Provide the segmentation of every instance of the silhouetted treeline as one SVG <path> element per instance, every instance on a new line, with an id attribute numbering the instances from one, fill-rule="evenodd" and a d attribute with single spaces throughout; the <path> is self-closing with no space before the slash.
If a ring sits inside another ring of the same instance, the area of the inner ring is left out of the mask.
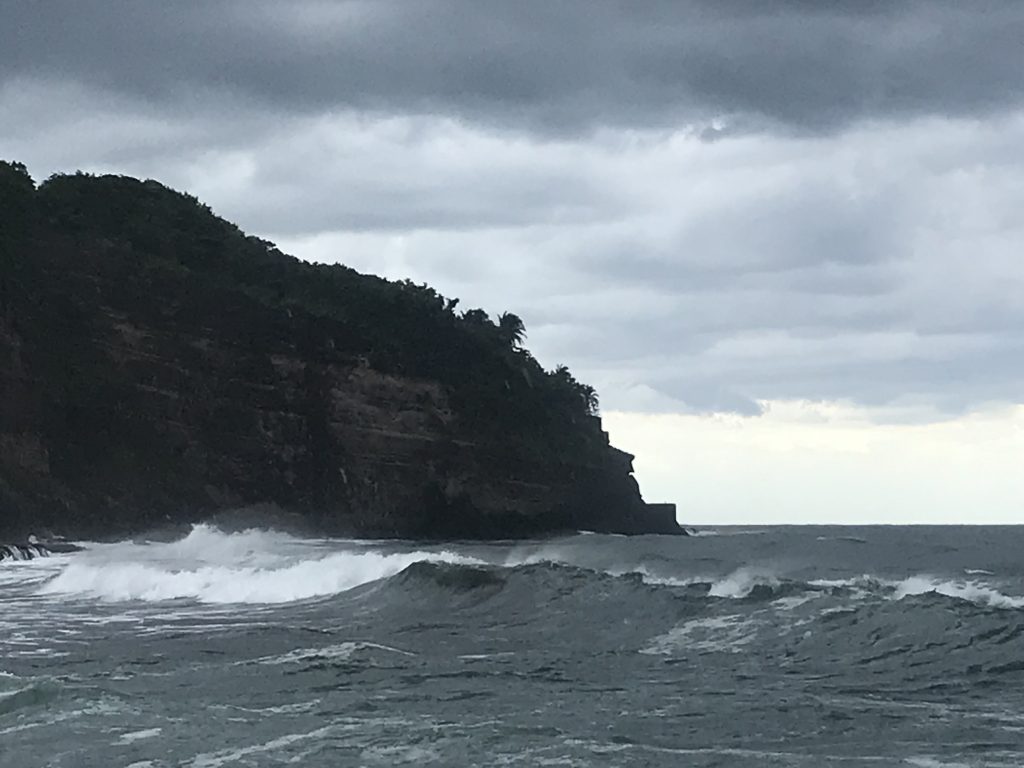
<path id="1" fill-rule="evenodd" d="M 151 292 L 139 301 L 161 302 L 162 285 L 200 277 L 204 284 L 240 291 L 260 304 L 281 308 L 290 318 L 307 324 L 306 344 L 328 346 L 338 354 L 364 358 L 373 367 L 384 372 L 438 380 L 449 387 L 460 416 L 487 430 L 513 430 L 537 435 L 536 448 L 571 441 L 590 430 L 565 429 L 566 425 L 586 425 L 599 406 L 594 388 L 578 382 L 564 366 L 546 371 L 523 345 L 525 329 L 521 318 L 507 311 L 495 320 L 480 308 L 457 312 L 458 299 L 444 297 L 428 286 L 362 274 L 342 265 L 309 264 L 280 252 L 272 243 L 245 234 L 190 195 L 171 190 L 158 182 L 121 176 L 55 175 L 36 187 L 23 165 L 0 161 L 0 248 L 4 249 L 3 291 L 12 291 L 11 279 L 20 281 L 19 289 L 31 293 L 32 266 L 11 261 L 31 259 L 33 250 L 13 243 L 57 237 L 91 250 L 109 251 L 112 258 L 129 259 L 130 267 L 142 273 Z"/>

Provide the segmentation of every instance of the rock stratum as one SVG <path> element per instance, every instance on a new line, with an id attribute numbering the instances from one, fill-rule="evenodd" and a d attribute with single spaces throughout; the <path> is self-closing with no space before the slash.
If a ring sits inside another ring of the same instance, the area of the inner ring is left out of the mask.
<path id="1" fill-rule="evenodd" d="M 632 472 L 632 456 L 609 445 L 596 412 L 596 395 L 563 367 L 546 372 L 522 345 L 523 323 L 507 312 L 494 322 L 482 310 L 456 311 L 457 303 L 422 285 L 384 280 L 343 267 L 304 263 L 225 222 L 194 198 L 157 183 L 116 176 L 58 175 L 37 186 L 20 163 L 0 163 L 0 535 L 16 541 L 43 527 L 76 537 L 110 537 L 259 505 L 325 534 L 379 537 L 450 538 L 519 538 L 579 529 L 623 533 L 679 533 L 673 505 L 645 505 Z"/>

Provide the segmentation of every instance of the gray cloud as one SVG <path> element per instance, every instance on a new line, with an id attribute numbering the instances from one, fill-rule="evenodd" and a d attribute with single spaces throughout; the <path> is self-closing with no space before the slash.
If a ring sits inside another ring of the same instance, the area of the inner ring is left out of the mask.
<path id="1" fill-rule="evenodd" d="M 729 135 L 729 124 L 710 127 L 710 119 L 725 116 L 735 125 L 784 126 L 802 132 L 829 132 L 858 120 L 929 115 L 961 116 L 1006 111 L 1023 103 L 1024 9 L 1013 3 L 964 3 L 953 0 L 836 3 L 693 0 L 636 3 L 613 0 L 462 2 L 458 0 L 297 0 L 285 3 L 262 0 L 210 0 L 200 3 L 167 3 L 156 0 L 7 0 L 0 29 L 0 71 L 6 77 L 57 77 L 187 109 L 197 98 L 231 96 L 283 111 L 359 110 L 388 114 L 444 114 L 492 125 L 566 134 L 601 127 L 648 127 L 708 122 L 707 137 Z"/>
<path id="2" fill-rule="evenodd" d="M 0 38 L 0 157 L 24 160 L 38 177 L 75 168 L 150 176 L 197 194 L 223 216 L 307 259 L 345 262 L 365 271 L 428 282 L 466 306 L 515 311 L 527 321 L 530 346 L 548 367 L 564 362 L 599 388 L 606 408 L 760 413 L 759 401 L 796 398 L 836 400 L 954 413 L 991 401 L 1019 401 L 1024 371 L 1024 264 L 1021 260 L 1024 153 L 1020 10 L 1012 4 L 751 2 L 569 3 L 462 3 L 78 2 L 25 3 L 5 3 Z"/>

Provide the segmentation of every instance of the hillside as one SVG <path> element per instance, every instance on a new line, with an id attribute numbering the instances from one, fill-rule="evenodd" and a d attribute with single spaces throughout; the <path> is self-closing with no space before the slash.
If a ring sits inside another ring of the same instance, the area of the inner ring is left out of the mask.
<path id="1" fill-rule="evenodd" d="M 157 183 L 116 176 L 58 175 L 37 186 L 19 163 L 0 163 L 0 535 L 17 536 L 43 527 L 78 536 L 109 536 L 255 505 L 268 506 L 329 534 L 439 538 L 515 538 L 580 528 L 623 533 L 678 532 L 671 507 L 644 505 L 632 473 L 632 456 L 610 446 L 596 414 L 597 394 L 562 367 L 546 372 L 522 345 L 524 325 L 509 312 L 494 321 L 482 310 L 463 311 L 427 286 L 385 280 L 343 267 L 307 264 L 222 220 L 194 198 Z"/>

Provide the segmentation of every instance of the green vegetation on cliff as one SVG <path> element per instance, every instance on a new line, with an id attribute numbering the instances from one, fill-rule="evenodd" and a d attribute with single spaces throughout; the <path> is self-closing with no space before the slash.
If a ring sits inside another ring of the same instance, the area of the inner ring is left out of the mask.
<path id="1" fill-rule="evenodd" d="M 562 366 L 547 372 L 522 345 L 526 332 L 519 317 L 505 312 L 494 322 L 483 310 L 456 311 L 458 303 L 425 286 L 364 275 L 344 266 L 305 264 L 218 217 L 194 198 L 149 181 L 117 176 L 57 175 L 36 187 L 23 165 L 0 162 L 0 384 L 4 398 L 0 428 L 0 527 L 26 527 L 29 518 L 86 529 L 127 529 L 200 511 L 266 501 L 318 517 L 323 524 L 373 533 L 494 535 L 513 520 L 523 534 L 585 523 L 643 529 L 627 457 L 608 447 L 599 428 L 596 393 Z M 528 498 L 512 487 L 547 489 L 549 504 Z M 583 487 L 608 474 L 616 477 L 604 491 Z M 491 519 L 492 525 L 465 524 L 470 519 Z"/>
<path id="2" fill-rule="evenodd" d="M 62 175 L 51 177 L 32 195 L 32 183 L 24 169 L 8 167 L 8 174 L 17 177 L 20 205 L 11 207 L 17 221 L 38 220 L 52 232 L 71 237 L 79 243 L 102 243 L 105 248 L 129 250 L 157 284 L 172 270 L 182 270 L 215 285 L 240 290 L 262 304 L 340 321 L 343 334 L 333 325 L 330 338 L 314 334 L 311 343 L 329 343 L 340 351 L 365 357 L 378 370 L 442 381 L 458 392 L 460 404 L 474 414 L 486 414 L 481 424 L 501 427 L 573 422 L 596 412 L 597 400 L 594 388 L 578 382 L 563 365 L 546 372 L 521 344 L 526 334 L 522 321 L 512 313 L 501 314 L 496 323 L 480 308 L 457 314 L 458 299 L 447 299 L 428 286 L 365 275 L 342 265 L 310 264 L 281 253 L 271 243 L 244 234 L 191 196 L 170 190 L 159 183 L 118 176 Z"/>

